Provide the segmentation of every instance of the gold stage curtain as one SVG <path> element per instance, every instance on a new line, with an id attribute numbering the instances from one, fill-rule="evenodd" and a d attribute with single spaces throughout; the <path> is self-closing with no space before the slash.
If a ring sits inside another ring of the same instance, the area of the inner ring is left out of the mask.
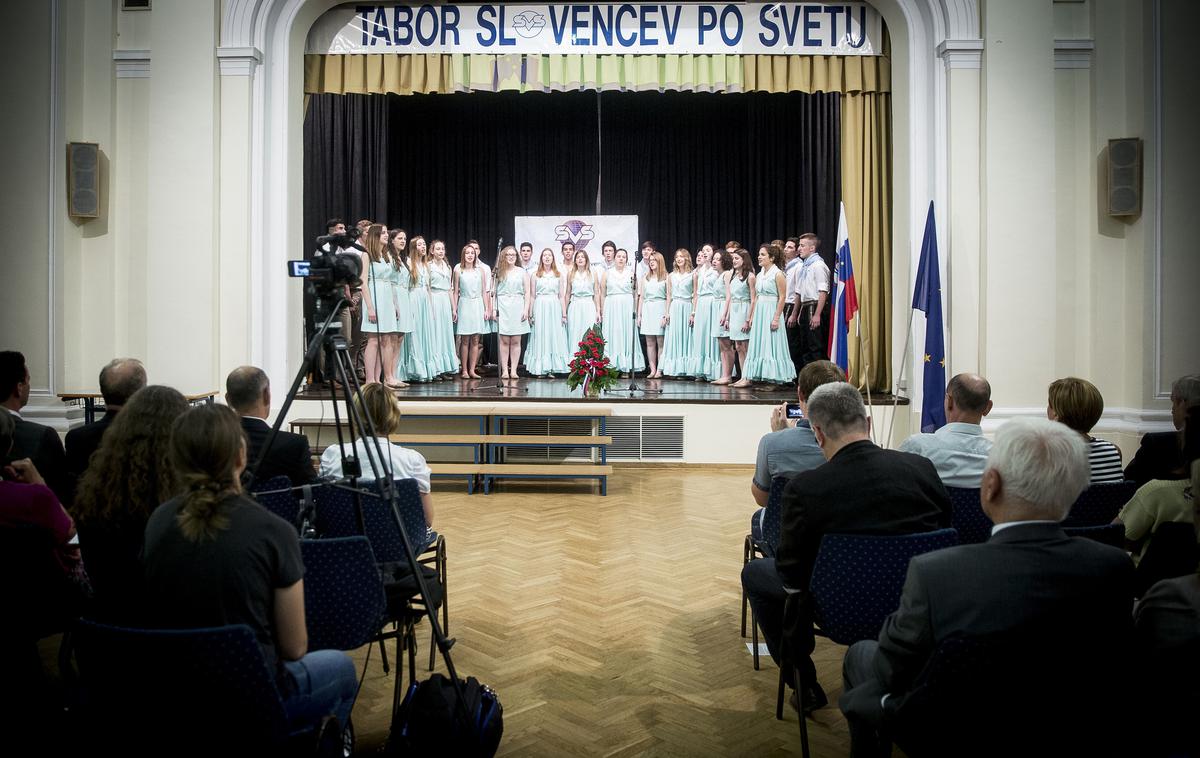
<path id="1" fill-rule="evenodd" d="M 890 61 L 884 56 L 656 55 L 576 55 L 398 54 L 320 55 L 305 55 L 305 93 L 310 94 L 394 94 L 515 91 L 553 92 L 566 90 L 744 92 L 837 92 L 841 93 L 890 92 Z"/>
<path id="2" fill-rule="evenodd" d="M 861 338 L 851 324 L 848 346 L 850 365 L 857 384 L 875 391 L 889 391 L 891 381 L 889 350 L 891 339 L 892 112 L 890 59 L 886 56 L 712 55 L 535 55 L 399 54 L 305 55 L 305 94 L 426 94 L 483 91 L 546 92 L 588 90 L 621 91 L 774 92 L 841 92 L 841 179 L 860 309 L 858 316 Z M 834 246 L 837 239 L 826 239 L 824 245 Z"/>
<path id="3" fill-rule="evenodd" d="M 847 345 L 850 368 L 856 384 L 863 388 L 869 385 L 873 391 L 889 391 L 891 385 L 890 346 L 891 342 L 892 216 L 893 177 L 891 99 L 890 93 L 845 94 L 841 99 L 841 156 L 842 198 L 846 211 L 849 241 L 859 303 L 858 324 L 850 326 Z"/>

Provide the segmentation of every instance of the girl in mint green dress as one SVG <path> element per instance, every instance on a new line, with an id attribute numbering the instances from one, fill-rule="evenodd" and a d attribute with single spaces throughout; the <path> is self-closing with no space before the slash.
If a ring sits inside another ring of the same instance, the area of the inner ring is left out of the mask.
<path id="1" fill-rule="evenodd" d="M 720 366 L 718 355 L 718 345 L 714 327 L 719 324 L 719 314 L 717 321 L 713 320 L 714 283 L 720 279 L 720 274 L 712 267 L 713 247 L 706 243 L 697 251 L 697 267 L 694 273 L 694 292 L 692 304 L 692 342 L 690 359 L 695 377 L 713 381 L 719 376 Z"/>
<path id="2" fill-rule="evenodd" d="M 628 253 L 624 250 L 616 250 L 613 265 L 602 277 L 604 289 L 602 331 L 606 344 L 606 355 L 617 370 L 626 373 L 644 370 L 645 364 L 638 338 L 638 330 L 636 326 L 634 269 L 628 265 Z"/>
<path id="3" fill-rule="evenodd" d="M 496 318 L 493 323 L 497 324 L 501 379 L 518 379 L 517 368 L 520 362 L 522 335 L 530 333 L 529 322 L 533 300 L 529 275 L 519 264 L 517 251 L 513 246 L 507 246 L 502 250 L 497 263 L 495 285 Z"/>
<path id="4" fill-rule="evenodd" d="M 566 329 L 567 314 L 564 290 L 564 280 L 557 269 L 556 256 L 549 247 L 541 252 L 541 261 L 532 278 L 534 299 L 531 317 L 531 333 L 525 360 L 526 369 L 531 375 L 540 376 L 567 373 L 569 360 L 575 350 L 568 351 Z"/>
<path id="5" fill-rule="evenodd" d="M 429 349 L 426 357 L 435 378 L 443 378 L 458 372 L 459 360 L 456 349 L 454 331 L 454 310 L 451 302 L 452 272 L 446 260 L 444 241 L 434 240 L 430 248 L 431 256 L 429 267 L 430 303 L 430 337 Z"/>
<path id="6" fill-rule="evenodd" d="M 453 316 L 457 338 L 456 350 L 461 368 L 461 379 L 480 378 L 475 369 L 478 356 L 477 346 L 481 334 L 485 332 L 485 314 L 490 310 L 488 306 L 487 277 L 484 271 L 478 264 L 474 248 L 467 244 L 460 253 L 460 262 L 453 269 L 451 302 L 454 307 Z"/>
<path id="7" fill-rule="evenodd" d="M 676 251 L 673 263 L 673 269 L 668 278 L 667 305 L 667 318 L 660 369 L 665 375 L 681 377 L 694 375 L 695 371 L 692 361 L 692 320 L 695 279 L 691 255 L 688 250 L 681 248 Z"/>
<path id="8" fill-rule="evenodd" d="M 365 375 L 368 382 L 384 382 L 393 386 L 396 381 L 394 370 L 396 356 L 390 353 L 392 338 L 396 330 L 396 317 L 392 285 L 392 267 L 389 255 L 390 243 L 388 231 L 383 225 L 373 224 L 368 228 L 365 239 L 366 255 L 362 256 L 363 268 L 361 332 L 366 335 L 366 343 L 363 349 L 363 356 Z"/>
<path id="9" fill-rule="evenodd" d="M 408 271 L 401 283 L 407 290 L 412 330 L 401 344 L 398 373 L 403 378 L 409 381 L 425 382 L 433 380 L 435 374 L 428 358 L 429 345 L 432 338 L 430 330 L 431 322 L 431 309 L 429 293 L 429 275 L 426 253 L 427 247 L 423 237 L 417 235 L 409 241 Z"/>
<path id="10" fill-rule="evenodd" d="M 719 375 L 712 383 L 718 385 L 731 384 L 734 355 L 728 324 L 729 285 L 732 274 L 732 252 L 725 250 L 715 252 L 712 261 L 713 268 L 717 275 L 712 279 L 712 305 L 713 333 L 718 346 L 719 368 Z"/>
<path id="11" fill-rule="evenodd" d="M 667 291 L 667 278 L 665 268 L 665 261 L 661 253 L 652 251 L 644 256 L 647 267 L 646 274 L 639 281 L 639 311 L 638 326 L 642 334 L 646 339 L 646 352 L 649 371 L 647 378 L 661 378 L 663 374 L 659 362 L 660 356 L 663 350 L 663 338 L 667 317 L 666 305 Z"/>
<path id="12" fill-rule="evenodd" d="M 573 260 L 574 264 L 568 277 L 569 301 L 567 315 L 567 346 L 571 355 L 577 350 L 585 332 L 601 320 L 602 315 L 597 305 L 598 295 L 597 277 L 590 267 L 590 262 L 586 251 L 576 251 Z"/>
<path id="13" fill-rule="evenodd" d="M 741 379 L 732 386 L 740 388 L 750 387 L 751 383 L 745 376 L 748 347 L 753 315 L 753 307 L 756 296 L 756 280 L 748 251 L 739 248 L 731 254 L 732 272 L 728 282 L 728 290 L 726 312 L 726 320 L 737 363 L 740 367 Z"/>
<path id="14" fill-rule="evenodd" d="M 778 265 L 782 258 L 782 251 L 775 245 L 764 245 L 759 249 L 758 258 L 761 269 L 757 277 L 756 288 L 757 295 L 743 380 L 758 381 L 780 384 L 793 382 L 796 376 L 795 366 L 791 359 L 785 331 L 782 324 L 782 316 L 786 286 L 786 280 Z"/>

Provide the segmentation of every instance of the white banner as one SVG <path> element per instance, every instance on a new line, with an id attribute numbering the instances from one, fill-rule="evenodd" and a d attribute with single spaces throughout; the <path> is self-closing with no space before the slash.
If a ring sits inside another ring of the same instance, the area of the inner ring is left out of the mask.
<path id="1" fill-rule="evenodd" d="M 568 242 L 574 244 L 576 250 L 585 250 L 592 264 L 600 264 L 603 260 L 602 246 L 605 241 L 612 240 L 618 248 L 633 252 L 638 247 L 638 216 L 599 215 L 560 215 L 556 216 L 514 216 L 515 240 L 511 241 L 514 247 L 529 241 L 533 246 L 535 260 L 540 258 L 541 251 L 545 248 L 551 248 L 556 256 L 556 261 L 561 261 L 560 253 L 562 244 Z"/>
<path id="2" fill-rule="evenodd" d="M 865 2 L 833 3 L 622 4 L 342 5 L 325 12 L 309 31 L 306 54 L 429 53 L 632 54 L 753 54 L 876 55 L 882 50 L 882 22 L 879 13 Z"/>

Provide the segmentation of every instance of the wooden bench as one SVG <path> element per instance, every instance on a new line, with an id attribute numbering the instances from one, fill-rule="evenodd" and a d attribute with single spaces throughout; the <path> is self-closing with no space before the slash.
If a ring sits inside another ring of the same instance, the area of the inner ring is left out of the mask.
<path id="1" fill-rule="evenodd" d="M 392 443 L 418 447 L 437 446 L 471 448 L 473 459 L 471 463 L 429 461 L 432 475 L 437 478 L 467 478 L 469 493 L 473 493 L 476 480 L 481 481 L 485 494 L 490 493 L 495 480 L 506 478 L 589 478 L 598 480 L 602 496 L 607 494 L 607 476 L 613 472 L 606 459 L 607 446 L 612 444 L 612 437 L 605 434 L 605 418 L 611 414 L 611 408 L 591 406 L 547 404 L 516 405 L 508 404 L 497 406 L 472 403 L 463 408 L 424 404 L 403 407 L 402 416 L 431 418 L 479 419 L 479 434 L 398 432 L 388 436 Z M 503 461 L 503 450 L 510 447 L 591 448 L 598 452 L 599 461 L 588 464 L 548 464 L 508 463 Z M 561 418 L 593 418 L 593 434 L 576 435 L 507 434 L 505 428 L 510 419 L 556 419 Z M 306 418 L 290 421 L 292 432 L 303 433 L 315 427 L 318 431 L 317 448 L 321 448 L 320 430 L 336 428 L 334 420 Z"/>

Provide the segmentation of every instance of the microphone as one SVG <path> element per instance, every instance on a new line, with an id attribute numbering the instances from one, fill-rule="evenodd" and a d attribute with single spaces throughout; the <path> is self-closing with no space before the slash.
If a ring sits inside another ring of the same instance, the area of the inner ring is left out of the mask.
<path id="1" fill-rule="evenodd" d="M 498 240 L 497 247 L 497 256 L 499 256 L 499 254 L 502 248 L 504 239 L 501 235 Z"/>

